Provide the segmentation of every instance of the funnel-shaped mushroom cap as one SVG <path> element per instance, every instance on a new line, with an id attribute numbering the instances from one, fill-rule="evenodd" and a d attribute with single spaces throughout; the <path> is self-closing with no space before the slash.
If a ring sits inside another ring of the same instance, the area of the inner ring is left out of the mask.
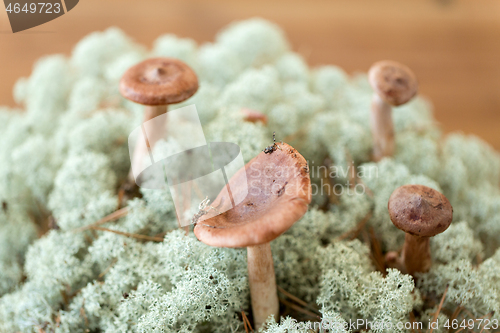
<path id="1" fill-rule="evenodd" d="M 263 244 L 271 241 L 287 230 L 304 215 L 311 200 L 311 187 L 307 162 L 294 148 L 287 144 L 277 143 L 278 148 L 270 154 L 260 153 L 235 174 L 229 181 L 229 186 L 235 198 L 238 192 L 245 191 L 248 185 L 248 195 L 241 203 L 219 215 L 211 217 L 207 215 L 195 225 L 194 232 L 198 239 L 208 245 L 220 247 L 242 247 Z M 218 208 L 231 207 L 231 201 L 226 191 L 222 191 L 211 206 Z"/>
<path id="2" fill-rule="evenodd" d="M 439 192 L 431 188 L 421 185 L 406 185 L 398 188 L 393 192 L 389 200 L 388 207 L 390 218 L 394 225 L 400 229 L 410 234 L 423 237 L 431 237 L 444 231 L 448 228 L 452 221 L 453 215 L 453 209 L 447 198 Z"/>
<path id="3" fill-rule="evenodd" d="M 137 103 L 147 105 L 164 105 L 182 102 L 192 96 L 198 90 L 198 80 L 196 75 L 192 69 L 182 61 L 172 58 L 155 58 L 148 59 L 128 69 L 122 77 L 120 83 L 120 92 L 126 98 Z"/>
<path id="4" fill-rule="evenodd" d="M 406 103 L 416 95 L 418 88 L 418 84 L 414 73 L 406 66 L 397 62 L 387 60 L 385 61 L 376 62 L 370 69 L 368 75 L 369 83 L 382 100 L 391 105 L 396 106 Z"/>

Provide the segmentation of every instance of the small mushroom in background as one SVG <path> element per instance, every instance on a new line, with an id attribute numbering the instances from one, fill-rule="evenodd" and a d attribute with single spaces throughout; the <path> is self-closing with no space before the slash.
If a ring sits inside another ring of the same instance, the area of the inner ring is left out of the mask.
<path id="1" fill-rule="evenodd" d="M 230 191 L 222 190 L 212 205 L 225 212 L 216 216 L 206 216 L 197 223 L 194 229 L 195 236 L 207 245 L 227 248 L 247 247 L 249 282 L 254 323 L 257 330 L 271 314 L 279 319 L 279 305 L 270 242 L 286 231 L 305 214 L 311 199 L 311 186 L 307 162 L 294 148 L 285 143 L 275 143 L 280 147 L 269 154 L 262 152 L 231 177 L 228 183 Z M 248 194 L 242 202 L 232 208 L 230 192 L 234 198 L 248 190 Z"/>
<path id="2" fill-rule="evenodd" d="M 392 194 L 388 203 L 388 207 L 390 218 L 394 225 L 406 233 L 404 245 L 400 259 L 395 252 L 389 252 L 386 256 L 386 261 L 399 264 L 402 271 L 409 274 L 413 275 L 420 272 L 426 272 L 430 269 L 432 262 L 430 248 L 430 237 L 443 232 L 448 228 L 452 221 L 453 215 L 453 209 L 447 198 L 439 192 L 431 188 L 421 185 L 407 185 L 397 188 Z"/>
<path id="3" fill-rule="evenodd" d="M 239 111 L 243 114 L 243 118 L 245 121 L 254 123 L 261 122 L 265 125 L 267 125 L 268 119 L 266 115 L 259 111 L 247 108 L 243 108 Z"/>
<path id="4" fill-rule="evenodd" d="M 418 88 L 418 84 L 414 73 L 406 66 L 397 62 L 388 60 L 377 62 L 371 66 L 368 75 L 369 82 L 375 92 L 372 99 L 370 119 L 372 134 L 374 143 L 373 152 L 373 157 L 374 161 L 378 161 L 385 157 L 393 155 L 395 150 L 394 135 L 394 131 L 392 117 L 392 106 L 399 106 L 408 102 L 416 95 Z"/>
<path id="5" fill-rule="evenodd" d="M 136 103 L 145 105 L 143 123 L 144 123 L 156 117 L 166 113 L 169 104 L 179 103 L 191 97 L 198 90 L 198 80 L 194 71 L 186 64 L 178 59 L 170 58 L 152 58 L 144 61 L 128 69 L 122 77 L 120 81 L 119 89 L 122 96 Z M 134 178 L 132 170 L 140 168 L 143 158 L 149 154 L 149 149 L 152 149 L 157 141 L 164 137 L 166 124 L 159 122 L 153 122 L 146 142 L 139 141 L 136 145 L 132 159 L 132 167 L 129 176 L 129 180 L 133 182 Z"/>

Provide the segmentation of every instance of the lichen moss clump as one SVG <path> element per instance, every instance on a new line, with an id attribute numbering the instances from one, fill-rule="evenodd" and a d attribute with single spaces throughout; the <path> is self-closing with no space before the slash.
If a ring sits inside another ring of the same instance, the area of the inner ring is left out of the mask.
<path id="1" fill-rule="evenodd" d="M 201 89 L 182 105 L 196 104 L 208 140 L 238 143 L 247 162 L 272 142 L 272 132 L 299 150 L 309 162 L 314 194 L 313 203 L 303 219 L 272 243 L 277 282 L 282 289 L 310 304 L 301 311 L 282 303 L 283 318 L 269 319 L 267 332 L 283 332 L 297 321 L 317 321 L 315 314 L 339 323 L 359 319 L 394 323 L 415 320 L 427 324 L 437 310 L 442 294 L 448 289 L 438 318 L 443 322 L 459 307 L 459 318 L 487 316 L 500 318 L 500 156 L 478 138 L 457 134 L 444 137 L 433 120 L 430 106 L 422 97 L 394 110 L 397 153 L 375 164 L 369 160 L 372 146 L 369 124 L 371 90 L 364 75 L 349 76 L 333 65 L 310 69 L 302 57 L 292 51 L 281 29 L 259 18 L 232 24 L 217 36 L 215 42 L 198 46 L 194 41 L 169 35 L 159 37 L 151 51 L 135 43 L 116 28 L 91 34 L 78 43 L 70 58 L 58 55 L 40 59 L 29 78 L 20 79 L 14 89 L 15 99 L 25 111 L 0 109 L 1 144 L 0 151 L 0 332 L 243 332 L 242 310 L 250 316 L 245 249 L 212 249 L 178 228 L 169 191 L 147 190 L 125 204 L 128 213 L 100 227 L 129 234 L 150 236 L 148 241 L 103 230 L 77 231 L 117 210 L 120 190 L 130 166 L 126 136 L 141 122 L 142 107 L 122 99 L 118 91 L 118 81 L 128 67 L 150 56 L 172 56 L 187 62 L 198 73 Z M 450 229 L 431 239 L 433 267 L 417 278 L 384 268 L 383 253 L 401 249 L 405 234 L 392 225 L 386 206 L 393 189 L 405 184 L 423 184 L 440 191 L 449 198 L 456 212 Z M 268 115 L 268 124 L 244 122 L 240 108 L 252 108 Z M 353 165 L 362 171 L 354 185 L 348 171 Z M 406 331 L 401 329 L 372 328 L 374 332 Z M 327 166 L 331 175 L 324 175 Z"/>

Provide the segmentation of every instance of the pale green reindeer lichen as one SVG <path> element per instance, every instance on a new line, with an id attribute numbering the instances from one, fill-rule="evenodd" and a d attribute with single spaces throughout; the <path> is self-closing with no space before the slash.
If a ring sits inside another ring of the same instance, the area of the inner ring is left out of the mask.
<path id="1" fill-rule="evenodd" d="M 169 190 L 141 190 L 142 197 L 126 202 L 127 215 L 101 226 L 115 231 L 164 238 L 163 242 L 144 241 L 101 230 L 74 231 L 95 222 L 118 209 L 120 188 L 130 167 L 127 136 L 142 120 L 142 106 L 123 100 L 118 91 L 118 81 L 127 68 L 147 57 L 166 56 L 183 59 L 198 73 L 201 89 L 182 105 L 196 104 L 207 140 L 238 143 L 247 162 L 272 142 L 272 133 L 293 145 L 308 159 L 313 183 L 313 205 L 297 225 L 271 243 L 278 286 L 309 304 L 316 315 L 341 324 L 358 319 L 388 322 L 409 321 L 412 313 L 426 327 L 447 287 L 447 293 L 438 320 L 445 321 L 459 305 L 477 317 L 493 313 L 493 318 L 500 318 L 500 156 L 476 137 L 454 134 L 444 137 L 432 116 L 431 105 L 421 97 L 393 110 L 397 149 L 395 156 L 376 163 L 370 161 L 371 146 L 369 114 L 372 91 L 363 73 L 351 77 L 337 67 L 329 65 L 311 69 L 300 55 L 293 52 L 280 27 L 259 18 L 231 24 L 211 43 L 201 44 L 169 34 L 159 37 L 150 52 L 115 28 L 91 34 L 78 43 L 70 58 L 60 55 L 45 57 L 36 63 L 30 78 L 21 78 L 14 88 L 14 98 L 26 112 L 0 108 L 0 285 L 0 332 L 244 332 L 241 310 L 250 315 L 245 249 L 212 249 L 178 228 L 175 210 Z M 405 235 L 390 222 L 386 204 L 392 191 L 403 184 L 423 184 L 441 191 L 449 198 L 456 212 L 450 229 L 430 240 L 434 263 L 430 271 L 419 276 L 418 282 L 394 269 L 381 272 L 375 268 L 368 230 L 372 231 L 383 253 L 401 249 Z M 267 333 L 304 331 L 291 315 L 268 320 Z M 252 108 L 268 116 L 268 124 L 244 122 L 240 108 Z M 329 180 L 319 172 L 327 163 L 338 172 Z M 351 161 L 357 166 L 355 184 L 348 184 Z M 334 195 L 325 194 L 325 184 L 341 191 Z M 52 218 L 55 223 L 50 231 L 38 238 Z M 331 332 L 349 332 L 351 328 L 340 325 Z M 307 318 L 301 325 L 314 324 L 320 317 Z M 375 327 L 374 332 L 394 332 Z"/>

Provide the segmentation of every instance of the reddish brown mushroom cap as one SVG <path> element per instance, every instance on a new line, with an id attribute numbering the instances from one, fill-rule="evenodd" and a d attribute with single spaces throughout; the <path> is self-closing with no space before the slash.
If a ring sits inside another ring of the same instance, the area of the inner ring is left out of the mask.
<path id="1" fill-rule="evenodd" d="M 188 65 L 181 61 L 173 58 L 155 58 L 148 59 L 128 69 L 122 77 L 119 86 L 121 94 L 126 98 L 137 103 L 147 105 L 164 105 L 182 102 L 192 96 L 198 90 L 198 80 L 196 74 Z"/>
<path id="2" fill-rule="evenodd" d="M 249 122 L 256 123 L 260 121 L 261 122 L 265 125 L 267 125 L 268 119 L 266 115 L 259 111 L 247 108 L 243 108 L 239 111 L 242 113 L 243 117 L 244 120 Z"/>
<path id="3" fill-rule="evenodd" d="M 369 83 L 382 100 L 391 105 L 398 106 L 408 102 L 410 100 L 416 95 L 418 88 L 417 80 L 413 72 L 406 66 L 397 62 L 388 60 L 377 62 L 370 68 L 368 75 Z"/>
<path id="4" fill-rule="evenodd" d="M 194 228 L 194 233 L 198 239 L 208 245 L 220 247 L 244 247 L 262 244 L 272 241 L 287 230 L 304 215 L 311 200 L 311 187 L 307 162 L 294 148 L 287 144 L 278 143 L 279 148 L 269 154 L 262 152 L 248 163 L 229 180 L 229 185 L 233 193 L 233 197 L 237 197 L 237 192 L 246 190 L 244 185 L 248 184 L 248 195 L 241 203 L 219 215 L 212 217 L 207 215 L 205 220 L 200 220 Z M 215 207 L 224 207 L 231 204 L 226 191 L 222 191 L 211 206 Z M 245 174 L 247 180 L 245 184 Z"/>
<path id="5" fill-rule="evenodd" d="M 396 227 L 412 235 L 423 237 L 431 237 L 444 231 L 448 228 L 452 221 L 453 215 L 453 209 L 447 198 L 439 192 L 431 188 L 421 185 L 406 185 L 398 188 L 393 192 L 389 200 L 388 207 L 389 213 L 391 220 Z"/>

